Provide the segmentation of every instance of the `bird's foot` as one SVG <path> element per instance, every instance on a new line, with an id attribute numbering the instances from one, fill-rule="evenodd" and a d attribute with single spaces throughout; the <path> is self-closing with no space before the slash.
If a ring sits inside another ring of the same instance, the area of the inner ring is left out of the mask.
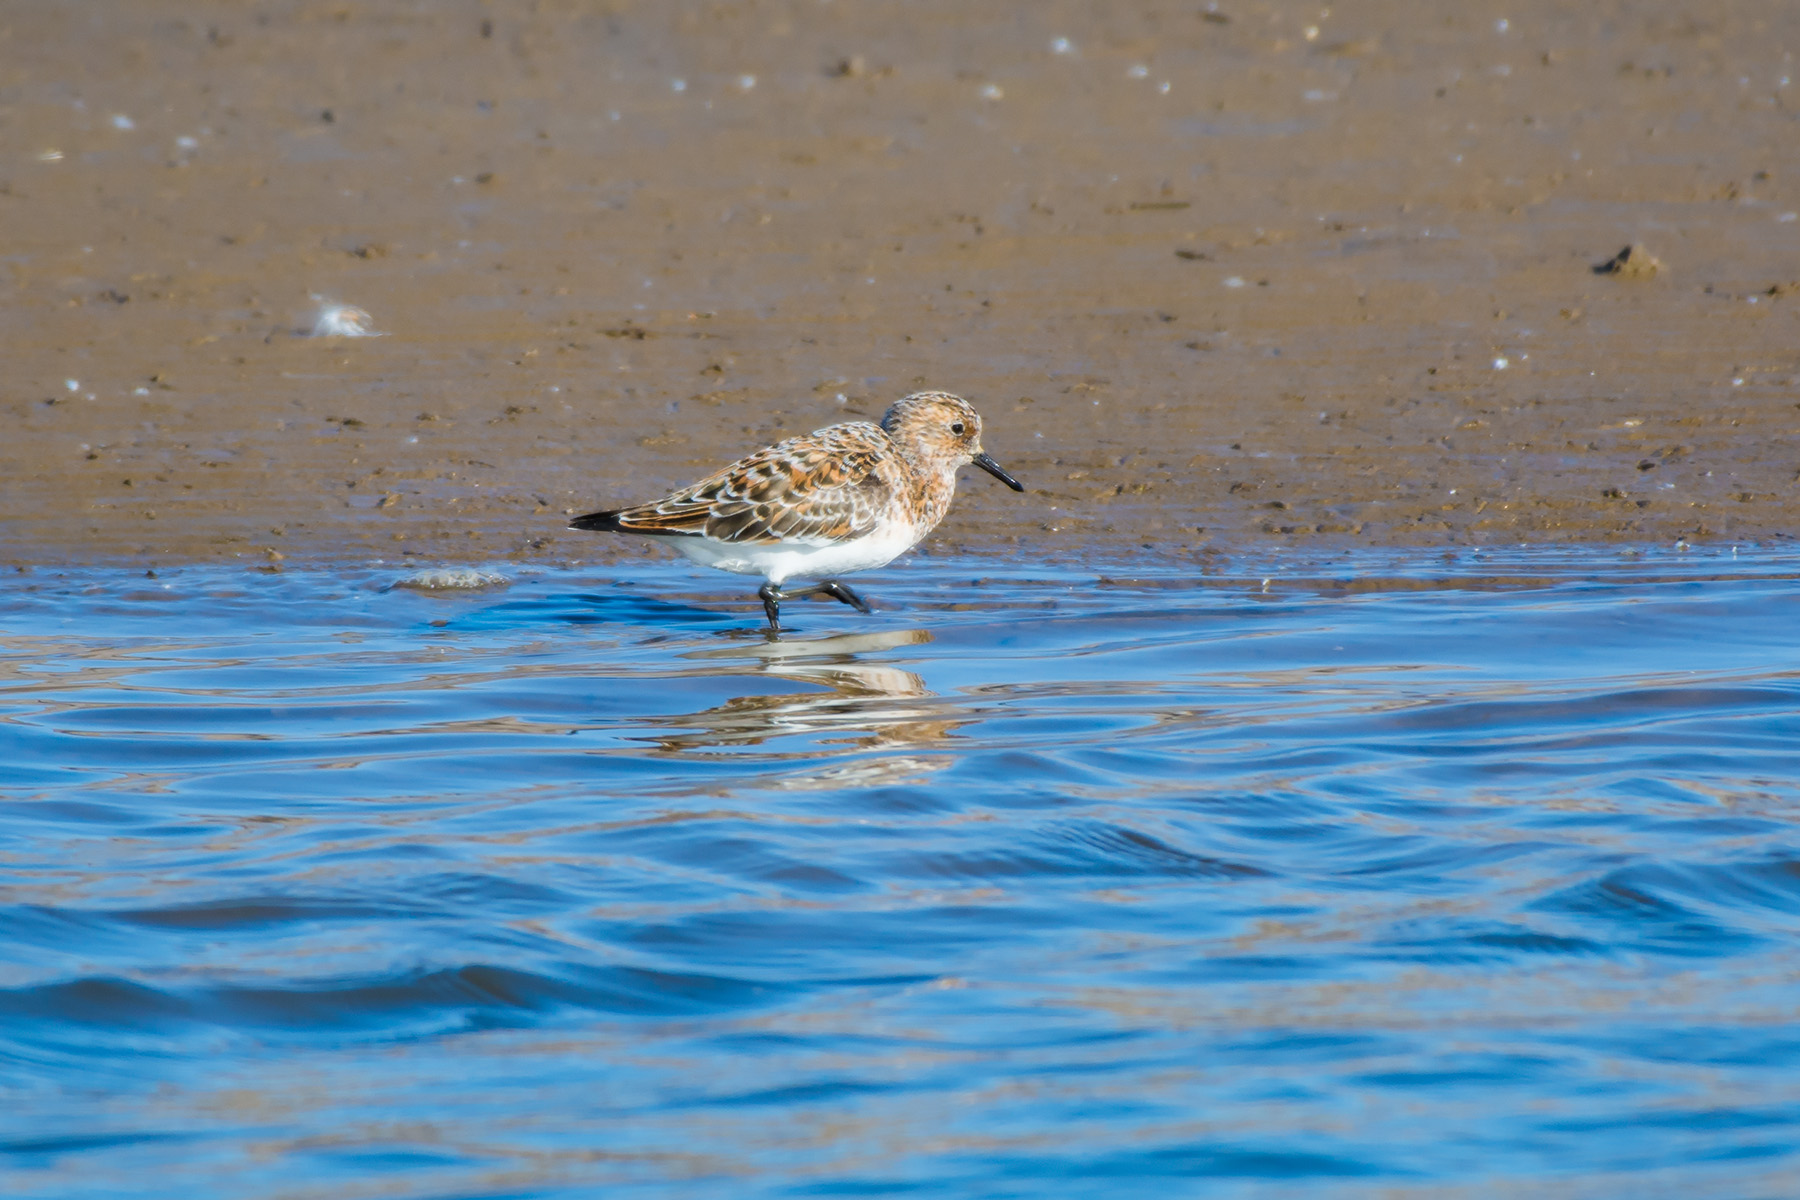
<path id="1" fill-rule="evenodd" d="M 817 585 L 817 591 L 848 605 L 865 614 L 870 614 L 875 610 L 860 595 L 846 585 L 834 580 L 826 580 Z"/>
<path id="2" fill-rule="evenodd" d="M 808 587 L 789 591 L 781 588 L 772 583 L 765 583 L 757 592 L 762 601 L 771 631 L 779 632 L 781 628 L 779 620 L 779 607 L 782 602 L 817 595 L 828 596 L 865 614 L 873 613 L 873 607 L 857 593 L 846 585 L 834 580 L 826 580 Z"/>

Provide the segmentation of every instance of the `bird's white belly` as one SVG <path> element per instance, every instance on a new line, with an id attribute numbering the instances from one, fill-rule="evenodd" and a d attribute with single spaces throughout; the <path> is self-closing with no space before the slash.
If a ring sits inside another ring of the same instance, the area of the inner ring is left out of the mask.
<path id="1" fill-rule="evenodd" d="M 897 523 L 860 538 L 841 542 L 784 542 L 757 544 L 733 544 L 695 536 L 668 538 L 673 547 L 697 563 L 733 573 L 762 576 L 777 585 L 793 575 L 822 578 L 881 567 L 912 547 L 919 539 L 912 525 Z"/>

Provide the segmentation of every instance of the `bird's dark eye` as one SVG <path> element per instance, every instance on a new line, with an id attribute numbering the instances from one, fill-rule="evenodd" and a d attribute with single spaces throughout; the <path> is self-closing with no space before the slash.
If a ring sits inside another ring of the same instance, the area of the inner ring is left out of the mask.
<path id="1" fill-rule="evenodd" d="M 965 426 L 963 422 L 958 421 L 953 423 L 950 427 L 952 433 L 959 436 L 965 433 Z"/>

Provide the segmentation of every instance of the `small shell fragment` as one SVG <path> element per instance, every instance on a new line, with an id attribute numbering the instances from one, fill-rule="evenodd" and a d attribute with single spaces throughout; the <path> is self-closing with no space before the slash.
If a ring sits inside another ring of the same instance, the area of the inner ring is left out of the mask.
<path id="1" fill-rule="evenodd" d="M 1612 257 L 1591 267 L 1595 275 L 1607 275 L 1629 279 L 1647 279 L 1656 276 L 1662 269 L 1662 264 L 1640 244 L 1633 243 L 1625 247 Z"/>
<path id="2" fill-rule="evenodd" d="M 328 301 L 321 304 L 307 336 L 317 337 L 375 337 L 384 335 L 371 328 L 371 316 L 367 311 L 355 306 Z"/>

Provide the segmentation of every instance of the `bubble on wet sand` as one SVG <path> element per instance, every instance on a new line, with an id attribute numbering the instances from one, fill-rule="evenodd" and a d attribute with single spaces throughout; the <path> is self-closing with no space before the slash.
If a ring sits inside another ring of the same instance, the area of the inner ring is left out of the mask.
<path id="1" fill-rule="evenodd" d="M 310 327 L 306 332 L 307 336 L 318 337 L 376 337 L 384 335 L 370 327 L 372 319 L 367 311 L 358 307 L 314 297 L 321 304 Z"/>
<path id="2" fill-rule="evenodd" d="M 413 572 L 394 581 L 389 588 L 425 591 L 471 590 L 509 586 L 511 578 L 499 573 L 472 568 L 437 568 Z"/>

